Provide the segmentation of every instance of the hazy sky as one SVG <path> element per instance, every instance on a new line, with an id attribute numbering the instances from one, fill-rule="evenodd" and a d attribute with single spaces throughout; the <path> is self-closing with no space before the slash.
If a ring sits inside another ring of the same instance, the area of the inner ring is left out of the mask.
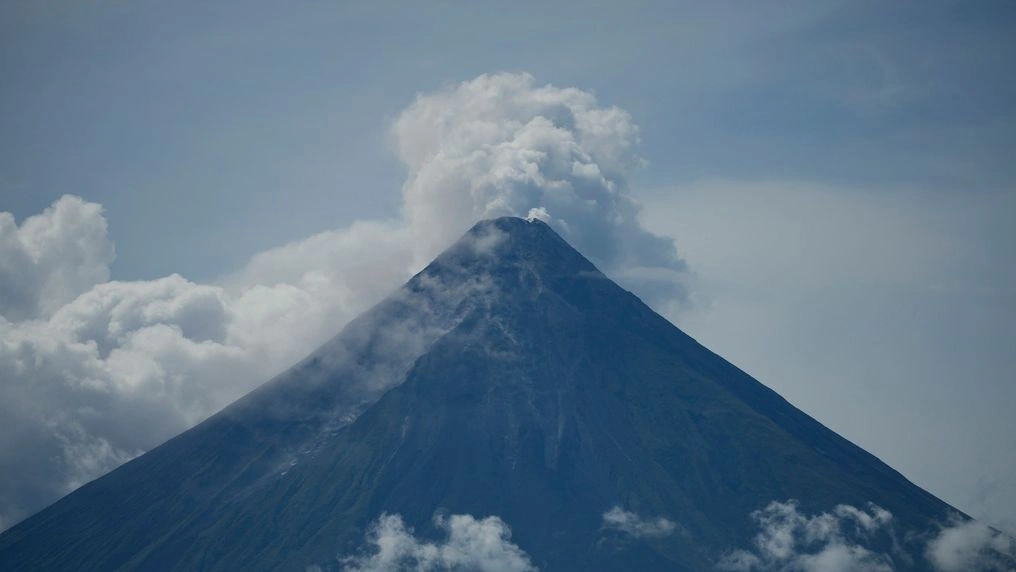
<path id="1" fill-rule="evenodd" d="M 431 145 L 465 161 L 477 141 L 460 124 L 447 138 L 430 142 L 411 129 L 417 93 L 439 111 L 471 109 L 478 121 L 526 121 L 534 117 L 528 103 L 547 96 L 572 110 L 584 110 L 608 128 L 573 127 L 578 156 L 591 147 L 598 170 L 617 169 L 648 230 L 674 238 L 682 264 L 639 249 L 634 238 L 622 255 L 681 274 L 681 295 L 652 296 L 652 304 L 699 340 L 946 501 L 984 520 L 1016 530 L 1016 140 L 1016 7 L 1010 2 L 552 3 L 206 2 L 12 2 L 0 5 L 0 209 L 15 218 L 0 224 L 0 373 L 0 394 L 22 396 L 11 437 L 0 439 L 0 528 L 23 516 L 13 495 L 43 495 L 21 487 L 53 467 L 26 467 L 15 440 L 48 439 L 65 472 L 53 490 L 64 490 L 187 426 L 311 347 L 401 279 L 428 251 L 398 247 L 424 223 L 412 218 L 436 179 L 446 211 L 430 215 L 449 232 L 426 235 L 439 243 L 479 213 L 468 190 L 493 166 L 469 163 L 469 180 L 418 163 L 413 145 Z M 157 385 L 118 386 L 115 406 L 83 391 L 96 385 L 94 372 L 158 379 Z M 491 72 L 516 72 L 492 92 L 520 94 L 509 109 L 478 84 L 458 85 Z M 243 337 L 257 325 L 278 324 L 286 339 Z M 116 431 L 100 434 L 93 412 L 117 417 Z M 330 318 L 303 329 L 293 307 Z M 184 351 L 201 353 L 176 371 L 166 361 Z M 45 391 L 25 390 L 38 374 L 56 379 Z M 644 162 L 610 165 L 604 148 Z M 26 367 L 25 348 L 49 357 Z M 592 143 L 590 132 L 614 139 Z M 54 330 L 73 337 L 57 344 Z"/>

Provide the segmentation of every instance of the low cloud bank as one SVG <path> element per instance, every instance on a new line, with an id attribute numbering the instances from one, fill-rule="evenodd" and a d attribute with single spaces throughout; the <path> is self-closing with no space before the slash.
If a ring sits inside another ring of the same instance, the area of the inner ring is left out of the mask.
<path id="1" fill-rule="evenodd" d="M 784 502 L 774 502 L 750 515 L 759 530 L 750 549 L 738 549 L 727 553 L 718 561 L 717 568 L 728 571 L 873 572 L 891 571 L 902 565 L 913 565 L 912 558 L 899 547 L 892 514 L 873 503 L 862 509 L 847 505 L 838 505 L 832 511 L 811 515 L 803 514 L 794 500 Z M 908 531 L 900 536 L 925 547 L 925 556 L 933 569 L 942 572 L 975 571 L 1016 571 L 1016 540 L 975 521 L 958 519 L 941 527 L 935 535 L 929 538 L 919 531 Z M 890 547 L 880 551 L 872 546 Z"/>
<path id="2" fill-rule="evenodd" d="M 366 536 L 365 554 L 340 559 L 344 570 L 351 572 L 462 570 L 485 572 L 528 572 L 537 570 L 526 553 L 511 542 L 511 529 L 499 518 L 493 515 L 479 520 L 468 514 L 434 517 L 434 525 L 444 533 L 445 538 L 436 542 L 430 542 L 416 537 L 413 529 L 406 526 L 399 515 L 383 514 L 371 527 Z"/>
<path id="3" fill-rule="evenodd" d="M 754 539 L 752 550 L 736 550 L 724 556 L 717 565 L 720 569 L 729 571 L 776 570 L 824 571 L 829 572 L 839 571 L 880 572 L 893 570 L 892 558 L 886 554 L 873 552 L 863 546 L 864 542 L 877 533 L 887 531 L 893 517 L 889 512 L 875 505 L 863 510 L 847 505 L 839 505 L 831 512 L 810 516 L 800 513 L 794 501 L 771 503 L 763 509 L 750 514 L 760 530 Z"/>
<path id="4" fill-rule="evenodd" d="M 984 571 L 1016 571 L 1016 540 L 977 521 L 954 522 L 951 526 L 944 526 L 937 536 L 928 544 L 927 553 L 928 559 L 942 572 L 959 572 L 975 570 Z"/>
<path id="5" fill-rule="evenodd" d="M 176 274 L 149 281 L 108 281 L 115 252 L 101 205 L 69 195 L 19 224 L 10 213 L 0 212 L 0 467 L 0 530 L 198 422 L 299 359 L 334 335 L 346 322 L 387 295 L 479 219 L 502 215 L 530 216 L 544 220 L 602 268 L 649 301 L 683 297 L 683 265 L 671 240 L 647 232 L 638 221 L 639 205 L 632 199 L 627 180 L 640 161 L 635 152 L 639 131 L 625 110 L 600 105 L 591 92 L 538 84 L 527 74 L 484 75 L 417 98 L 391 125 L 392 143 L 409 174 L 402 188 L 402 215 L 396 220 L 362 221 L 257 254 L 242 268 L 211 284 L 198 284 Z"/>

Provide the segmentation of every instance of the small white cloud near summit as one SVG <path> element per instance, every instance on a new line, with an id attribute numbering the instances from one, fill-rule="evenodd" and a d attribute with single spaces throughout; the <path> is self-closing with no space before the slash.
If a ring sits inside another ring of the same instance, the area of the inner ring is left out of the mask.
<path id="1" fill-rule="evenodd" d="M 546 223 L 552 218 L 546 208 L 542 207 L 536 207 L 530 209 L 526 216 L 526 219 L 531 222 L 537 220 L 539 220 Z"/>

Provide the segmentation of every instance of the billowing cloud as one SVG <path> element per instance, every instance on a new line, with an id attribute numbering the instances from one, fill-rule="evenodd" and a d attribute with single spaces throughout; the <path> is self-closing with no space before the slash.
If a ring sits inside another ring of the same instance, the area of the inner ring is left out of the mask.
<path id="1" fill-rule="evenodd" d="M 683 267 L 671 241 L 643 230 L 626 180 L 640 162 L 635 152 L 638 129 L 624 110 L 600 106 L 590 92 L 539 85 L 527 74 L 486 75 L 418 98 L 391 125 L 393 144 L 407 169 L 401 219 L 358 222 L 257 254 L 243 267 L 212 284 L 198 284 L 176 274 L 150 281 L 108 281 L 114 250 L 100 205 L 65 195 L 42 213 L 17 224 L 10 213 L 0 213 L 0 526 L 8 526 L 64 494 L 193 425 L 309 353 L 341 329 L 346 322 L 393 291 L 478 219 L 502 215 L 532 216 L 546 221 L 614 277 L 647 298 L 680 294 Z M 417 324 L 391 335 L 400 341 L 393 362 L 410 362 L 440 330 Z M 395 382 L 396 366 L 378 377 L 382 386 Z"/>
<path id="2" fill-rule="evenodd" d="M 928 544 L 927 555 L 930 562 L 941 572 L 961 572 L 973 570 L 1002 572 L 1016 570 L 1016 540 L 977 521 L 954 522 L 951 526 L 943 527 L 937 536 Z"/>
<path id="3" fill-rule="evenodd" d="M 113 245 L 106 235 L 106 226 L 101 206 L 70 195 L 61 198 L 39 215 L 28 217 L 19 227 L 10 213 L 0 211 L 0 314 L 10 320 L 31 318 L 41 315 L 47 315 L 95 284 L 106 281 L 109 277 L 109 266 L 114 256 Z"/>
<path id="4" fill-rule="evenodd" d="M 410 252 L 400 232 L 383 223 L 361 223 L 260 254 L 243 269 L 220 284 L 197 284 L 176 275 L 148 281 L 106 281 L 113 252 L 100 206 L 75 197 L 63 197 L 43 213 L 15 226 L 9 213 L 0 213 L 0 243 L 4 244 L 3 300 L 5 304 L 0 319 L 0 524 L 8 526 L 41 507 L 198 422 L 299 359 L 331 336 L 347 321 L 383 296 L 410 275 Z M 404 352 L 420 350 L 409 337 L 412 331 L 399 336 L 397 346 Z M 369 247 L 373 257 L 359 255 Z"/>
<path id="5" fill-rule="evenodd" d="M 532 75 L 507 73 L 482 76 L 418 98 L 395 121 L 392 132 L 397 153 L 409 171 L 403 190 L 403 210 L 424 261 L 478 219 L 500 216 L 539 216 L 606 272 L 651 301 L 682 295 L 684 266 L 671 239 L 649 233 L 637 219 L 641 208 L 630 193 L 628 179 L 641 162 L 636 153 L 639 130 L 628 113 L 616 107 L 601 107 L 593 94 L 578 89 L 536 85 Z"/>
<path id="6" fill-rule="evenodd" d="M 438 542 L 429 542 L 416 537 L 413 529 L 406 526 L 400 516 L 384 514 L 371 527 L 367 534 L 365 554 L 343 558 L 344 571 L 353 572 L 408 571 L 463 570 L 486 572 L 525 572 L 537 570 L 526 553 L 511 541 L 511 531 L 507 524 L 495 516 L 477 519 L 467 514 L 434 517 L 434 525 L 445 533 L 445 538 Z"/>
<path id="7" fill-rule="evenodd" d="M 839 505 L 830 512 L 811 516 L 800 513 L 795 501 L 771 503 L 762 509 L 750 514 L 760 529 L 750 550 L 736 550 L 725 555 L 718 564 L 719 569 L 731 571 L 763 571 L 792 570 L 804 572 L 888 572 L 893 570 L 893 561 L 889 554 L 875 552 L 865 547 L 865 542 L 880 532 L 887 533 L 892 521 L 891 513 L 873 504 L 864 510 L 848 505 Z"/>
<path id="8" fill-rule="evenodd" d="M 678 530 L 678 524 L 664 517 L 644 518 L 633 512 L 625 510 L 616 505 L 602 515 L 603 528 L 609 530 L 615 530 L 627 536 L 638 539 L 647 538 L 660 538 L 668 536 Z"/>

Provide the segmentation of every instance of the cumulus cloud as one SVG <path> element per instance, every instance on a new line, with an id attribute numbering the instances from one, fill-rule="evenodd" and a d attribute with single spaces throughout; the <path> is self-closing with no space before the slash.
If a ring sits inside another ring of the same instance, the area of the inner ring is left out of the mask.
<path id="1" fill-rule="evenodd" d="M 0 317 L 0 516 L 7 526 L 200 421 L 302 357 L 336 333 L 341 326 L 410 275 L 406 250 L 377 248 L 369 263 L 352 259 L 366 248 L 373 232 L 392 241 L 391 235 L 361 225 L 344 233 L 337 231 L 261 254 L 225 285 L 196 284 L 177 275 L 149 281 L 99 283 L 49 315 L 15 322 Z M 455 292 L 424 280 L 420 295 L 404 303 L 420 306 L 400 324 L 389 324 L 376 333 L 380 365 L 360 377 L 376 388 L 391 384 L 427 345 L 451 325 L 437 313 L 445 312 L 442 302 L 449 303 L 482 289 L 483 285 L 467 281 L 469 291 Z M 300 259 L 307 267 L 284 268 L 287 260 Z"/>
<path id="2" fill-rule="evenodd" d="M 257 255 L 245 268 L 217 284 L 196 284 L 176 274 L 150 281 L 107 281 L 113 253 L 101 207 L 76 197 L 62 197 L 42 214 L 27 219 L 18 227 L 9 213 L 0 213 L 0 255 L 4 270 L 0 275 L 0 469 L 0 521 L 5 527 L 200 421 L 314 349 L 347 322 L 410 275 L 409 252 L 399 232 L 382 223 L 361 223 Z M 420 350 L 406 339 L 412 331 L 391 343 L 405 351 Z M 369 247 L 373 257 L 359 255 Z"/>
<path id="3" fill-rule="evenodd" d="M 664 517 L 644 518 L 633 512 L 625 510 L 616 505 L 602 515 L 604 529 L 618 531 L 627 536 L 638 539 L 645 538 L 660 538 L 668 536 L 678 530 L 678 524 Z"/>
<path id="4" fill-rule="evenodd" d="M 871 551 L 863 545 L 879 532 L 890 533 L 891 513 L 871 503 L 866 510 L 847 505 L 839 505 L 831 512 L 810 516 L 801 513 L 793 500 L 786 502 L 774 502 L 750 515 L 760 529 L 750 550 L 736 550 L 725 555 L 718 564 L 719 569 L 733 571 L 762 571 L 791 570 L 805 572 L 833 572 L 837 571 L 880 572 L 893 570 L 893 561 L 889 554 Z"/>
<path id="5" fill-rule="evenodd" d="M 426 259 L 478 219 L 507 215 L 539 217 L 608 273 L 651 301 L 682 295 L 685 266 L 671 240 L 648 232 L 639 221 L 640 206 L 630 194 L 628 179 L 641 162 L 636 153 L 638 130 L 630 115 L 620 108 L 600 106 L 593 94 L 577 89 L 538 85 L 529 74 L 490 74 L 419 97 L 395 120 L 392 130 L 396 151 L 410 173 L 402 189 L 404 216 L 420 246 L 418 254 Z"/>
<path id="6" fill-rule="evenodd" d="M 28 218 L 18 227 L 12 213 L 0 212 L 0 314 L 10 320 L 23 319 L 47 315 L 93 285 L 109 279 L 109 266 L 114 256 L 113 243 L 106 237 L 106 226 L 100 205 L 69 195 L 61 198 L 42 213 Z"/>
<path id="7" fill-rule="evenodd" d="M 114 251 L 101 206 L 73 196 L 62 197 L 42 213 L 17 224 L 11 213 L 0 213 L 0 527 L 8 526 L 72 490 L 200 421 L 301 358 L 339 331 L 348 321 L 390 293 L 477 220 L 500 215 L 528 216 L 544 220 L 614 277 L 646 298 L 680 295 L 684 267 L 671 241 L 647 232 L 638 221 L 639 206 L 631 197 L 627 179 L 640 162 L 635 152 L 638 129 L 624 110 L 599 105 L 593 95 L 578 89 L 539 85 L 527 74 L 485 75 L 417 98 L 391 125 L 392 144 L 408 171 L 399 219 L 360 222 L 260 253 L 242 267 L 212 284 L 199 284 L 175 274 L 151 281 L 109 281 Z M 416 323 L 389 332 L 394 351 L 378 354 L 395 364 L 371 374 L 380 386 L 398 382 L 398 374 L 447 324 L 431 327 Z M 497 244 L 496 235 L 475 243 L 478 252 Z"/>
<path id="8" fill-rule="evenodd" d="M 941 572 L 960 572 L 973 570 L 984 571 L 1016 571 L 1016 540 L 979 522 L 972 521 L 959 521 L 942 528 L 935 538 L 930 541 L 927 548 L 928 559 Z"/>
<path id="9" fill-rule="evenodd" d="M 422 572 L 440 570 L 468 570 L 486 572 L 525 572 L 537 570 L 526 553 L 511 541 L 510 527 L 496 516 L 490 516 L 479 520 L 468 514 L 434 517 L 434 525 L 444 533 L 445 538 L 438 542 L 429 542 L 416 537 L 413 529 L 406 526 L 400 516 L 384 514 L 371 527 L 367 534 L 365 554 L 340 559 L 345 569 L 350 572 L 409 570 Z"/>
<path id="10" fill-rule="evenodd" d="M 718 569 L 732 571 L 798 571 L 802 572 L 849 571 L 891 571 L 899 564 L 914 565 L 911 556 L 900 549 L 891 513 L 871 503 L 865 510 L 848 505 L 838 505 L 831 511 L 811 516 L 801 512 L 796 502 L 791 500 L 786 502 L 774 502 L 750 515 L 759 529 L 750 550 L 739 549 L 726 553 L 717 564 Z M 1016 571 L 1016 540 L 979 522 L 958 517 L 940 526 L 938 532 L 930 537 L 925 531 L 910 530 L 901 536 L 910 544 L 923 548 L 928 564 L 938 572 L 985 571 Z M 871 547 L 877 544 L 892 547 L 888 552 L 879 552 Z"/>
<path id="11" fill-rule="evenodd" d="M 0 480 L 0 511 L 10 522 L 113 468 L 207 416 L 250 387 L 260 376 L 257 364 L 272 361 L 263 359 L 228 341 L 227 301 L 216 288 L 198 286 L 176 276 L 147 283 L 105 283 L 87 292 L 49 318 L 13 323 L 0 318 L 0 415 L 4 425 L 0 435 L 0 458 L 3 464 Z M 218 313 L 221 322 L 209 321 Z"/>

